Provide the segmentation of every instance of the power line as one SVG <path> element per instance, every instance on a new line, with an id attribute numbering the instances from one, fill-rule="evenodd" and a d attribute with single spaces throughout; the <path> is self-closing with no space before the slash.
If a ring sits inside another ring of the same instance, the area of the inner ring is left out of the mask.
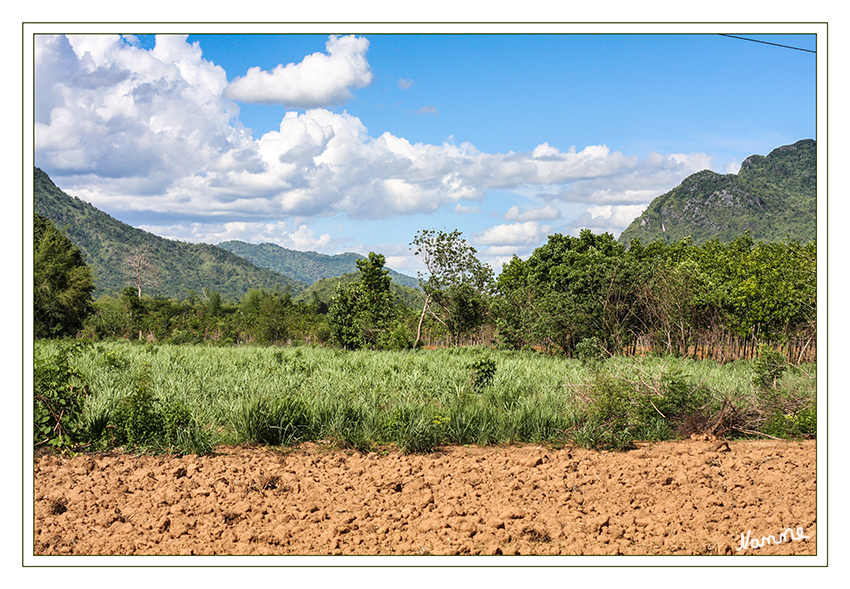
<path id="1" fill-rule="evenodd" d="M 805 52 L 816 53 L 816 51 L 814 50 L 807 49 L 774 43 L 769 42 L 761 40 L 746 38 L 733 35 L 725 34 L 720 34 L 723 36 L 742 40 L 771 45 L 784 48 L 792 49 Z"/>

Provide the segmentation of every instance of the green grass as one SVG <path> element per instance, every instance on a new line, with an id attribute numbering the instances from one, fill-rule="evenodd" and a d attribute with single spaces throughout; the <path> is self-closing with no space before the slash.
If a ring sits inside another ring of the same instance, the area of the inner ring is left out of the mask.
<path id="1" fill-rule="evenodd" d="M 612 358 L 596 364 L 533 353 L 473 348 L 408 351 L 342 351 L 319 347 L 221 347 L 103 342 L 74 348 L 66 360 L 89 390 L 76 421 L 77 443 L 93 448 L 116 447 L 184 453 L 206 453 L 216 445 L 241 443 L 286 445 L 315 440 L 341 447 L 368 450 L 392 443 L 404 452 L 428 452 L 437 446 L 453 444 L 572 443 L 595 448 L 627 449 L 635 439 L 660 440 L 687 434 L 687 427 L 699 429 L 724 412 L 727 426 L 746 429 L 767 426 L 766 435 L 811 436 L 816 424 L 814 366 L 787 369 L 772 386 L 757 385 L 757 375 L 748 361 L 725 364 L 668 357 Z M 35 346 L 36 366 L 49 365 L 67 344 L 37 340 Z"/>

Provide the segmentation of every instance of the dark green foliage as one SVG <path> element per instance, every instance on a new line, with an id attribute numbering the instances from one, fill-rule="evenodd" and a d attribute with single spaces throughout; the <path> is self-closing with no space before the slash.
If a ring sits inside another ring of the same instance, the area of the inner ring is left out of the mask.
<path id="1" fill-rule="evenodd" d="M 82 323 L 92 310 L 94 284 L 91 271 L 84 261 L 80 250 L 46 218 L 36 213 L 34 219 L 33 286 L 33 303 L 34 333 L 35 337 L 59 337 L 73 335 L 81 327 Z"/>
<path id="2" fill-rule="evenodd" d="M 391 280 L 383 266 L 385 256 L 371 252 L 368 259 L 356 261 L 360 272 L 360 280 L 344 285 L 338 285 L 336 295 L 328 314 L 328 323 L 333 338 L 343 349 L 354 350 L 362 347 L 377 348 L 386 340 L 385 336 L 390 329 L 396 314 L 395 300 L 390 288 Z"/>
<path id="3" fill-rule="evenodd" d="M 470 384 L 474 392 L 480 393 L 487 387 L 492 384 L 496 371 L 496 364 L 494 360 L 486 357 L 475 359 L 468 367 L 470 372 Z"/>
<path id="4" fill-rule="evenodd" d="M 146 388 L 141 387 L 120 401 L 111 417 L 111 433 L 116 446 L 144 447 L 161 441 L 160 438 L 165 428 L 165 421 L 160 407 L 152 392 Z"/>
<path id="5" fill-rule="evenodd" d="M 189 408 L 180 400 L 162 400 L 157 398 L 150 389 L 145 378 L 141 378 L 133 392 L 117 402 L 108 419 L 108 424 L 101 430 L 94 426 L 94 421 L 90 422 L 90 437 L 96 446 L 103 448 L 119 447 L 159 451 L 175 451 L 180 453 L 205 454 L 213 449 L 211 434 L 196 423 Z"/>
<path id="6" fill-rule="evenodd" d="M 311 439 L 312 425 L 311 417 L 304 402 L 294 397 L 286 396 L 272 400 L 265 397 L 244 401 L 235 416 L 235 425 L 238 441 L 256 444 L 279 445 L 287 445 Z"/>
<path id="7" fill-rule="evenodd" d="M 638 238 L 645 243 L 657 240 L 672 242 L 690 236 L 697 245 L 713 239 L 728 243 L 748 230 L 756 241 L 778 242 L 790 239 L 804 241 L 816 239 L 817 148 L 815 140 L 803 140 L 794 144 L 776 148 L 767 157 L 754 155 L 744 161 L 738 174 L 721 175 L 706 169 L 685 179 L 678 187 L 654 200 L 643 214 L 636 219 L 620 236 L 619 241 L 625 245 Z"/>
<path id="8" fill-rule="evenodd" d="M 576 358 L 585 366 L 595 370 L 598 370 L 605 358 L 605 351 L 600 345 L 597 337 L 583 338 L 576 346 Z"/>
<path id="9" fill-rule="evenodd" d="M 392 414 L 385 427 L 385 437 L 387 442 L 394 443 L 404 453 L 427 453 L 432 451 L 440 442 L 443 420 L 428 408 L 423 406 L 413 406 L 405 405 L 396 409 Z"/>
<path id="10" fill-rule="evenodd" d="M 659 241 L 644 246 L 636 239 L 627 251 L 608 234 L 597 236 L 585 230 L 578 238 L 554 234 L 525 261 L 515 258 L 505 268 L 497 283 L 500 296 L 494 306 L 501 342 L 516 349 L 534 344 L 576 355 L 578 343 L 595 338 L 599 348 L 609 355 L 617 355 L 640 341 L 650 343 L 654 352 L 684 355 L 699 340 L 720 341 L 726 334 L 759 342 L 781 343 L 792 338 L 813 338 L 816 324 L 817 251 L 815 243 L 755 243 L 748 233 L 725 245 L 715 240 L 698 246 L 689 238 L 670 244 Z"/>
<path id="11" fill-rule="evenodd" d="M 33 399 L 33 441 L 36 446 L 47 444 L 54 447 L 71 447 L 84 440 L 84 429 L 80 421 L 83 404 L 89 393 L 89 388 L 80 372 L 71 365 L 71 358 L 88 345 L 83 342 L 60 344 L 54 355 L 34 358 Z"/>
<path id="12" fill-rule="evenodd" d="M 657 379 L 642 377 L 637 382 L 603 372 L 595 372 L 591 383 L 585 419 L 574 435 L 577 444 L 590 448 L 624 450 L 632 448 L 634 440 L 665 439 L 673 436 L 675 432 L 686 435 L 692 433 L 706 433 L 694 431 L 707 422 L 711 392 L 705 387 L 693 382 L 689 376 L 679 371 L 666 372 Z"/>

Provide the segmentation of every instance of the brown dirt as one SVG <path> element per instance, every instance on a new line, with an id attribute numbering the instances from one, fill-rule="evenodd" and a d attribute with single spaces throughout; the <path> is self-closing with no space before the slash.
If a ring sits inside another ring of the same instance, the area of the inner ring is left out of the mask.
<path id="1" fill-rule="evenodd" d="M 311 443 L 292 450 L 220 446 L 215 455 L 174 457 L 95 454 L 67 457 L 45 454 L 36 457 L 34 467 L 34 555 L 166 555 L 505 554 L 540 555 L 621 554 L 658 555 L 757 554 L 816 554 L 816 442 L 735 441 L 719 448 L 710 440 L 693 440 L 647 444 L 625 453 L 539 447 L 450 447 L 428 455 L 368 454 L 327 449 Z M 788 527 L 795 531 L 782 542 L 741 550 L 741 534 L 757 540 L 772 535 L 777 542 Z"/>

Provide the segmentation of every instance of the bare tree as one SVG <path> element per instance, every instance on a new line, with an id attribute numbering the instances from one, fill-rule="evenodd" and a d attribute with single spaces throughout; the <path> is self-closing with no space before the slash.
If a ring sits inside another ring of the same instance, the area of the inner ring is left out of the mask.
<path id="1" fill-rule="evenodd" d="M 125 272 L 137 288 L 138 292 L 138 296 L 141 300 L 142 294 L 142 287 L 155 287 L 160 285 L 160 279 L 159 270 L 153 260 L 153 256 L 149 248 L 145 246 L 133 246 L 125 259 Z"/>

